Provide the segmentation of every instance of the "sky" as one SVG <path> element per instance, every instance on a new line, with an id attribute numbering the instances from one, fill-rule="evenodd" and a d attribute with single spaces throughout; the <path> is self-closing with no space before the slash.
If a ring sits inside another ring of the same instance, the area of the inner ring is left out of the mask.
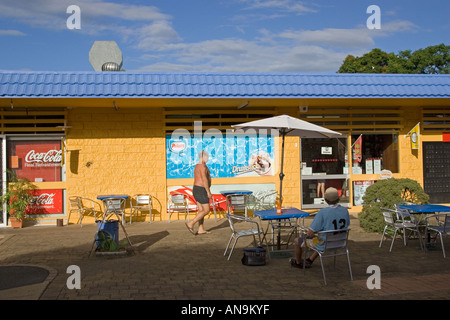
<path id="1" fill-rule="evenodd" d="M 0 0 L 0 70 L 60 71 L 93 71 L 89 58 L 89 52 L 95 40 L 116 42 L 123 56 L 123 69 L 127 71 L 174 72 L 317 73 L 335 73 L 347 55 L 361 56 L 375 48 L 394 53 L 405 50 L 415 50 L 442 43 L 450 46 L 450 0 L 315 0 L 311 1 L 279 0 L 134 0 L 125 1 L 103 0 Z M 67 8 L 73 5 L 79 7 L 79 14 Z M 374 4 L 380 11 L 367 10 Z"/>

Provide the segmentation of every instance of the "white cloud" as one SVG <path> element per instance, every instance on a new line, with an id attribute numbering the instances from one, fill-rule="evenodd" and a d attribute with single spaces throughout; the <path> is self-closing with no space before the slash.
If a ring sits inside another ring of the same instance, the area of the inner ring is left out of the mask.
<path id="1" fill-rule="evenodd" d="M 306 6 L 301 1 L 293 0 L 241 0 L 248 5 L 247 9 L 251 10 L 258 9 L 268 9 L 281 11 L 299 14 L 302 14 L 306 12 L 316 12 L 316 10 Z"/>
<path id="2" fill-rule="evenodd" d="M 288 38 L 298 42 L 318 45 L 345 48 L 358 48 L 371 46 L 375 43 L 368 29 L 338 29 L 328 28 L 321 30 L 289 31 L 282 32 L 279 36 L 283 38 Z"/>
<path id="3" fill-rule="evenodd" d="M 274 46 L 267 46 L 263 44 L 239 39 L 226 39 L 224 40 L 214 40 L 188 44 L 180 44 L 173 52 L 166 52 L 165 59 L 161 62 L 157 57 L 152 56 L 154 63 L 140 67 L 139 71 L 187 71 L 234 72 L 335 72 L 347 54 L 335 52 L 316 46 L 303 45 L 293 46 L 280 45 Z"/>
<path id="4" fill-rule="evenodd" d="M 0 36 L 26 36 L 26 34 L 18 30 L 0 30 Z"/>

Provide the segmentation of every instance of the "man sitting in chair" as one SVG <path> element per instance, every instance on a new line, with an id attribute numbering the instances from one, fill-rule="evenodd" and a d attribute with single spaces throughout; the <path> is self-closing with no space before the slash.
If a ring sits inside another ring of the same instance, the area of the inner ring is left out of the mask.
<path id="1" fill-rule="evenodd" d="M 335 230 L 348 228 L 350 224 L 350 217 L 347 209 L 339 205 L 339 194 L 337 189 L 331 187 L 326 189 L 324 197 L 329 206 L 318 211 L 308 230 L 306 237 L 306 245 L 310 246 L 314 246 L 321 252 L 324 248 L 323 241 L 313 234 L 322 231 Z M 291 257 L 290 262 L 291 266 L 299 268 L 303 268 L 302 255 L 302 248 L 305 244 L 305 239 L 299 237 L 294 240 L 295 250 L 295 259 Z M 313 262 L 317 257 L 319 253 L 315 252 L 310 257 L 306 259 L 305 268 L 310 268 Z"/>

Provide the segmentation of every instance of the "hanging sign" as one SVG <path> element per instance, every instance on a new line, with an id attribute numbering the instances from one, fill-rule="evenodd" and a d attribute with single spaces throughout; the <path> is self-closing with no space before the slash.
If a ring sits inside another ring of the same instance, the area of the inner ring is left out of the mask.
<path id="1" fill-rule="evenodd" d="M 419 123 L 412 129 L 411 136 L 411 149 L 416 150 L 420 149 L 419 148 L 420 129 L 420 123 Z"/>

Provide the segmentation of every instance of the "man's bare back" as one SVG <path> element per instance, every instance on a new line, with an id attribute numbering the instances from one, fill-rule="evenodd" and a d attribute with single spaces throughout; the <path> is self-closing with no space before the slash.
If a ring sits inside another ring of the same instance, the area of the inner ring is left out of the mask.
<path id="1" fill-rule="evenodd" d="M 208 190 L 209 189 L 211 185 L 211 181 L 210 172 L 207 166 L 203 163 L 200 163 L 195 166 L 194 171 L 194 185 L 198 186 L 203 187 Z"/>

